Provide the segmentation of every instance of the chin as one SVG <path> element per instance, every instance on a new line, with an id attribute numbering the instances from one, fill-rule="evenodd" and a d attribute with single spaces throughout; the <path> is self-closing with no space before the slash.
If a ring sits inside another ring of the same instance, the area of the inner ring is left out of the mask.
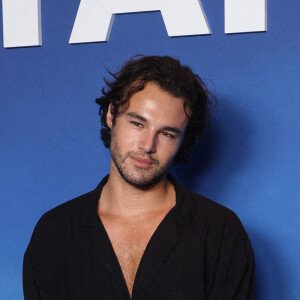
<path id="1" fill-rule="evenodd" d="M 117 166 L 118 171 L 121 176 L 127 183 L 136 188 L 145 190 L 150 188 L 154 186 L 160 182 L 165 176 L 167 172 L 167 168 L 162 168 L 159 170 L 155 170 L 143 169 L 130 171 L 129 169 L 125 168 L 120 168 Z"/>
<path id="2" fill-rule="evenodd" d="M 129 184 L 139 189 L 146 190 L 151 188 L 157 184 L 162 180 L 165 175 L 165 173 L 164 173 L 157 176 L 149 178 L 145 178 L 130 176 L 123 176 L 121 173 L 122 178 Z"/>

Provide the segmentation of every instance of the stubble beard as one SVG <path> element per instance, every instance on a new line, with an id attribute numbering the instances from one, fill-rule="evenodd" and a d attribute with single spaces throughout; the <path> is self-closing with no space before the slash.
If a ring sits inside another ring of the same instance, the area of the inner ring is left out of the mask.
<path id="1" fill-rule="evenodd" d="M 172 163 L 171 159 L 166 165 L 160 165 L 159 161 L 153 159 L 150 155 L 146 153 L 141 151 L 137 152 L 132 151 L 128 152 L 124 155 L 121 154 L 120 149 L 116 141 L 112 139 L 111 141 L 110 150 L 112 159 L 119 173 L 124 180 L 129 184 L 137 188 L 145 190 L 150 188 L 154 186 L 163 179 L 166 174 Z M 131 157 L 139 157 L 144 158 L 151 160 L 152 164 L 149 168 L 144 168 L 136 166 L 133 166 L 134 170 L 130 170 L 127 164 Z"/>

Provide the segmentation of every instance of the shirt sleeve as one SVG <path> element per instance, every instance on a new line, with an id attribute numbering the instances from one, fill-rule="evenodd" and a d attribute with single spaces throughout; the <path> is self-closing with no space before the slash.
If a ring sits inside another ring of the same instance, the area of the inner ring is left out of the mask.
<path id="1" fill-rule="evenodd" d="M 52 250 L 50 246 L 48 241 L 47 230 L 45 230 L 45 226 L 42 217 L 37 224 L 33 232 L 30 242 L 24 255 L 23 264 L 23 284 L 24 300 L 50 300 L 51 298 L 48 280 L 46 278 L 47 274 L 51 272 L 51 268 L 48 267 L 53 263 L 50 253 Z"/>
<path id="2" fill-rule="evenodd" d="M 46 284 L 34 269 L 32 262 L 31 256 L 28 249 L 27 250 L 24 255 L 23 268 L 23 285 L 24 299 L 27 300 L 51 300 L 51 297 L 47 290 Z"/>
<path id="3" fill-rule="evenodd" d="M 242 225 L 237 217 L 225 225 L 218 239 L 218 243 L 215 242 L 215 250 L 210 252 L 215 252 L 215 258 L 209 258 L 209 261 L 213 267 L 210 275 L 207 294 L 209 300 L 254 300 L 254 256 L 249 239 Z"/>

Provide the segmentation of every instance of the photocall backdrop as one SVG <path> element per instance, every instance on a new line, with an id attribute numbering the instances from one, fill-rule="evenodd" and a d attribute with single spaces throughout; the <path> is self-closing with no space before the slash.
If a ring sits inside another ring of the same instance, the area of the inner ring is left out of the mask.
<path id="1" fill-rule="evenodd" d="M 212 35 L 169 38 L 160 12 L 120 14 L 115 17 L 108 42 L 69 45 L 68 42 L 80 1 L 44 0 L 42 4 L 42 21 L 43 43 L 41 47 L 0 49 L 0 187 L 1 191 L 0 214 L 0 299 L 22 299 L 22 259 L 34 227 L 41 215 L 53 207 L 93 189 L 109 170 L 109 151 L 104 148 L 100 139 L 100 125 L 95 98 L 100 96 L 106 69 L 117 71 L 123 62 L 136 54 L 157 55 L 169 55 L 180 59 L 202 77 L 218 99 L 212 124 L 203 141 L 191 153 L 190 164 L 173 167 L 172 172 L 183 185 L 200 193 L 235 211 L 242 221 L 250 237 L 256 258 L 256 299 L 262 300 L 287 299 L 299 299 L 300 253 L 299 231 L 300 227 L 299 200 L 300 107 L 299 103 L 300 53 L 300 2 L 296 0 L 276 0 L 268 2 L 268 32 L 233 34 L 224 34 L 224 2 L 215 0 L 201 0 L 211 29 Z M 0 27 L 0 39 L 2 40 L 2 27 Z"/>

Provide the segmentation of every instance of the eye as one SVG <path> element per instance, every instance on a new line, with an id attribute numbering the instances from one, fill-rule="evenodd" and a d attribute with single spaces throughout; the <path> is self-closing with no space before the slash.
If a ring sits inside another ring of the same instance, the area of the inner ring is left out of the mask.
<path id="1" fill-rule="evenodd" d="M 129 122 L 135 126 L 135 127 L 139 127 L 142 128 L 143 126 L 141 123 L 134 121 Z"/>
<path id="2" fill-rule="evenodd" d="M 172 138 L 173 140 L 174 136 L 175 135 L 170 134 L 169 132 L 164 131 L 162 132 L 161 133 L 161 134 L 169 138 Z"/>

